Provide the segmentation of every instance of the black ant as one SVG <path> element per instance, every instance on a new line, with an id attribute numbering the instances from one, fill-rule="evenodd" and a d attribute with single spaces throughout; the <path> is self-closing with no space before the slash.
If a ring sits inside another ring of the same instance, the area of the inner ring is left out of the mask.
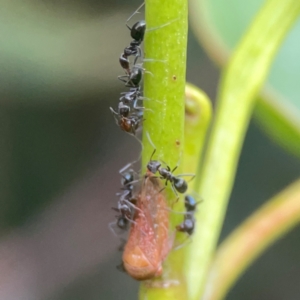
<path id="1" fill-rule="evenodd" d="M 184 221 L 179 225 L 176 226 L 176 230 L 180 232 L 185 232 L 189 235 L 192 235 L 194 230 L 195 222 L 194 215 L 190 213 L 186 213 L 184 217 Z"/>
<path id="2" fill-rule="evenodd" d="M 146 24 L 145 20 L 141 20 L 137 22 L 131 27 L 127 24 L 133 16 L 137 13 L 142 6 L 144 6 L 144 3 L 127 19 L 126 23 L 126 27 L 130 30 L 130 34 L 133 39 L 128 47 L 125 48 L 119 59 L 119 61 L 123 69 L 126 70 L 127 74 L 130 74 L 130 63 L 128 57 L 131 56 L 135 56 L 134 65 L 135 65 L 138 58 L 142 56 L 140 46 L 144 38 L 144 37 L 146 30 Z"/>
<path id="3" fill-rule="evenodd" d="M 134 187 L 132 183 L 134 180 L 134 171 L 132 170 L 127 171 L 129 172 L 123 173 L 124 169 L 124 168 L 120 170 L 120 173 L 122 177 L 122 181 L 121 182 L 123 187 L 122 188 L 123 192 L 116 194 L 121 197 L 120 198 L 118 202 L 118 207 L 116 208 L 111 208 L 121 214 L 117 217 L 117 221 L 109 224 L 110 229 L 112 225 L 115 224 L 122 230 L 126 230 L 128 226 L 128 224 L 134 222 L 132 219 L 133 219 L 134 212 L 136 208 L 135 203 L 137 202 L 136 201 L 133 196 L 133 191 Z"/>
<path id="4" fill-rule="evenodd" d="M 192 180 L 195 175 L 193 174 L 182 174 L 175 176 L 174 177 L 173 172 L 177 169 L 177 165 L 172 171 L 168 165 L 166 168 L 162 168 L 160 162 L 156 160 L 152 160 L 152 158 L 156 151 L 156 149 L 155 148 L 151 156 L 150 160 L 147 165 L 147 169 L 150 173 L 155 174 L 158 172 L 160 174 L 159 178 L 167 180 L 165 182 L 166 187 L 168 182 L 172 183 L 171 184 L 172 189 L 177 197 L 178 199 L 178 195 L 177 192 L 180 193 L 184 193 L 188 190 L 188 185 L 187 181 L 179 177 L 188 176 L 192 176 Z M 150 175 L 146 174 L 146 178 Z"/>
<path id="5" fill-rule="evenodd" d="M 114 115 L 115 116 L 119 118 L 123 117 L 125 118 L 129 116 L 132 108 L 136 114 L 141 116 L 144 109 L 144 107 L 140 106 L 138 106 L 138 101 L 140 101 L 144 99 L 145 98 L 141 96 L 140 87 L 135 87 L 137 88 L 131 88 L 130 91 L 121 93 L 121 96 L 119 100 L 118 111 L 116 111 L 112 108 L 110 108 L 110 109 Z"/>
<path id="6" fill-rule="evenodd" d="M 184 215 L 184 220 L 180 225 L 176 226 L 176 230 L 180 232 L 185 232 L 189 235 L 193 235 L 192 234 L 194 230 L 195 224 L 194 212 L 195 214 L 196 207 L 199 202 L 196 202 L 194 198 L 190 195 L 186 195 L 185 198 L 185 205 L 186 211 Z"/>
<path id="7" fill-rule="evenodd" d="M 110 109 L 114 116 L 117 124 L 122 130 L 130 134 L 135 135 L 141 123 L 144 119 L 142 114 L 131 114 L 127 116 L 124 116 L 124 112 L 121 113 L 120 114 L 120 110 L 118 114 L 116 111 L 114 111 L 110 106 Z"/>
<path id="8" fill-rule="evenodd" d="M 138 59 L 138 58 L 142 56 L 140 45 L 142 43 L 144 36 L 146 28 L 146 21 L 142 20 L 137 22 L 130 28 L 126 23 L 126 25 L 129 29 L 131 32 L 131 36 L 134 40 L 130 42 L 129 46 L 125 48 L 119 59 L 119 61 L 123 69 L 129 74 L 130 74 L 130 70 L 129 66 L 130 66 L 129 56 L 135 56 L 134 62 L 134 66 L 135 65 Z"/>
<path id="9" fill-rule="evenodd" d="M 134 186 L 132 183 L 134 180 L 134 172 L 135 171 L 131 170 L 123 174 L 121 169 L 122 181 L 122 188 L 123 192 L 119 193 L 117 193 L 117 196 L 121 196 L 118 202 L 118 208 L 112 208 L 115 210 L 121 213 L 121 216 L 128 220 L 131 220 L 133 216 L 133 212 L 136 208 L 135 204 L 136 200 L 133 196 L 133 192 Z"/>
<path id="10" fill-rule="evenodd" d="M 132 107 L 134 110 L 139 111 L 143 110 L 145 108 L 137 106 L 138 101 L 141 101 L 146 99 L 148 99 L 142 96 L 141 87 L 139 86 L 135 86 L 137 87 L 131 87 L 129 91 L 127 92 L 122 92 L 119 101 L 120 104 L 121 102 L 124 106 L 125 105 Z"/>

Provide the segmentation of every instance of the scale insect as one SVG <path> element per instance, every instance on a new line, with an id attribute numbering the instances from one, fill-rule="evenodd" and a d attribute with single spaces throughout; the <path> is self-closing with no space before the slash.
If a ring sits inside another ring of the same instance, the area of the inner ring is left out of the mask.
<path id="1" fill-rule="evenodd" d="M 172 240 L 169 236 L 169 213 L 164 193 L 160 192 L 161 188 L 160 180 L 153 176 L 147 176 L 142 184 L 142 189 L 138 197 L 136 205 L 139 210 L 135 210 L 134 222 L 131 227 L 128 240 L 123 253 L 123 262 L 126 272 L 132 277 L 137 280 L 145 280 L 160 276 L 163 273 L 162 264 L 172 247 Z"/>

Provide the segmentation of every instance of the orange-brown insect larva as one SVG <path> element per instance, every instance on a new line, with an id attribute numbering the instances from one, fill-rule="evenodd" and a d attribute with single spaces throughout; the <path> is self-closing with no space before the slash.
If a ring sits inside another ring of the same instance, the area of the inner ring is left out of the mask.
<path id="1" fill-rule="evenodd" d="M 123 261 L 126 272 L 132 277 L 137 280 L 144 280 L 153 278 L 161 275 L 162 271 L 162 264 L 171 248 L 168 232 L 169 225 L 167 205 L 165 198 L 164 193 L 160 192 L 162 188 L 159 179 L 156 178 L 151 176 L 145 178 L 136 206 L 140 209 L 135 212 L 134 223 L 131 228 L 128 240 L 123 253 Z"/>

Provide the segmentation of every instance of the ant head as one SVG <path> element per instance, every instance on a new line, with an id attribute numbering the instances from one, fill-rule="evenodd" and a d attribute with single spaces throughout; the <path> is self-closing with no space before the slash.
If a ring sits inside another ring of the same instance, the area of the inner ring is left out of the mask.
<path id="1" fill-rule="evenodd" d="M 153 160 L 150 160 L 148 164 L 147 163 L 147 168 L 151 173 L 155 174 L 159 169 L 161 165 L 161 163 L 157 161 Z"/>
<path id="2" fill-rule="evenodd" d="M 196 207 L 198 203 L 198 202 L 195 201 L 194 197 L 193 197 L 190 195 L 186 195 L 185 198 L 185 207 L 188 212 L 195 211 Z"/>
<path id="3" fill-rule="evenodd" d="M 186 181 L 186 180 L 183 179 L 179 177 L 175 177 L 174 175 L 173 180 L 174 186 L 176 190 L 180 193 L 185 193 L 187 191 L 188 185 Z"/>
<path id="4" fill-rule="evenodd" d="M 131 37 L 135 40 L 140 43 L 143 41 L 145 32 L 146 30 L 146 22 L 143 20 L 137 22 L 132 26 L 131 31 Z"/>

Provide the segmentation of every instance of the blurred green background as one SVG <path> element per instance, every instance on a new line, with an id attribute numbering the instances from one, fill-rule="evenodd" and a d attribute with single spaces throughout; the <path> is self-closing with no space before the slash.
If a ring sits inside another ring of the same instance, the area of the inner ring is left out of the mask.
<path id="1" fill-rule="evenodd" d="M 0 0 L 0 152 L 0 217 L 1 232 L 0 241 L 0 300 L 56 300 L 137 299 L 138 284 L 114 267 L 121 262 L 121 253 L 117 251 L 120 241 L 108 230 L 108 223 L 114 220 L 115 213 L 111 209 L 117 202 L 115 195 L 121 185 L 118 170 L 139 156 L 140 146 L 136 140 L 120 131 L 116 126 L 108 106 L 116 106 L 120 92 L 124 91 L 124 86 L 115 78 L 122 73 L 118 60 L 119 55 L 131 40 L 124 21 L 139 5 L 141 1 L 47 0 Z M 247 135 L 241 158 L 236 181 L 222 235 L 222 239 L 262 203 L 300 175 L 300 162 L 273 143 L 253 121 Z M 300 293 L 300 248 L 299 227 L 264 254 L 241 279 L 228 296 L 228 300 L 281 299 L 298 300 Z M 207 92 L 213 100 L 216 96 L 219 72 L 206 56 L 191 32 L 189 32 L 187 79 Z"/>

